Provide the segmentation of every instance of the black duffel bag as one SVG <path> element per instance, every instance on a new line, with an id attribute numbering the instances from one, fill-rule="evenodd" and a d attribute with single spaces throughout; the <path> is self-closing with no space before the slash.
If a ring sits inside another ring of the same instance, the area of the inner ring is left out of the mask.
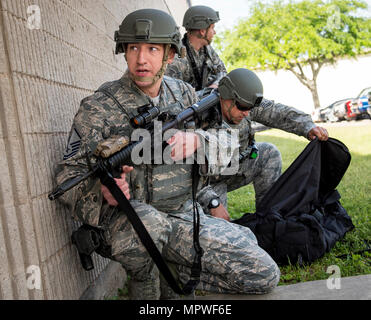
<path id="1" fill-rule="evenodd" d="M 352 221 L 340 202 L 340 195 L 336 188 L 344 175 L 350 163 L 351 157 L 349 152 L 345 145 L 336 139 L 331 138 L 327 141 L 321 141 L 317 139 L 309 143 L 305 149 L 282 175 L 265 195 L 255 214 L 246 213 L 241 218 L 231 221 L 250 228 L 257 238 L 259 246 L 266 250 L 279 265 L 312 262 L 331 250 L 337 241 L 344 237 L 345 233 L 355 228 Z"/>

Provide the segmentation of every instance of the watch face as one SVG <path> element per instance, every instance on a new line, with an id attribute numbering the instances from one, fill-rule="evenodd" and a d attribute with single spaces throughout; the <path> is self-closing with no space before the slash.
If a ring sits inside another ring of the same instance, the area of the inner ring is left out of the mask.
<path id="1" fill-rule="evenodd" d="M 210 202 L 210 208 L 214 208 L 218 207 L 220 203 L 219 199 L 212 199 Z"/>

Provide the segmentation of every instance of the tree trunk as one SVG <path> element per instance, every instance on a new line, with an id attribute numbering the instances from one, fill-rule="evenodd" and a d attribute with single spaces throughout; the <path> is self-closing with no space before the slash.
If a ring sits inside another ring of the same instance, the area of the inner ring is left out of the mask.
<path id="1" fill-rule="evenodd" d="M 314 104 L 315 109 L 321 108 L 320 107 L 321 105 L 320 104 L 318 92 L 316 83 L 314 81 L 314 85 L 312 86 L 311 86 L 310 90 L 312 95 L 312 97 Z"/>
<path id="2" fill-rule="evenodd" d="M 308 88 L 311 92 L 314 105 L 315 109 L 316 109 L 320 108 L 320 104 L 316 80 L 321 67 L 322 67 L 323 63 L 320 63 L 310 60 L 309 59 L 309 64 L 311 68 L 312 72 L 312 79 L 310 79 L 305 75 L 302 67 L 299 63 L 293 64 L 291 64 L 291 68 L 287 69 L 290 71 L 297 77 L 300 82 Z"/>

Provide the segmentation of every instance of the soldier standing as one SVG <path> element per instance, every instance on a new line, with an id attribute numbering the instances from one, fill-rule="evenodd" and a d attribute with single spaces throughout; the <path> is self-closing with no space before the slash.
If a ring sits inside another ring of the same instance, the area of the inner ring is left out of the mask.
<path id="1" fill-rule="evenodd" d="M 166 71 L 166 75 L 175 78 L 180 79 L 191 84 L 200 95 L 204 94 L 202 90 L 207 87 L 213 88 L 217 87 L 220 79 L 228 73 L 224 64 L 211 45 L 212 40 L 215 34 L 215 24 L 220 20 L 218 12 L 206 6 L 192 6 L 185 13 L 183 21 L 183 26 L 187 31 L 182 40 L 187 53 L 185 58 L 177 58 L 171 63 Z"/>
<path id="2" fill-rule="evenodd" d="M 187 83 L 164 76 L 165 68 L 181 50 L 180 34 L 173 18 L 165 12 L 153 9 L 142 9 L 127 15 L 115 35 L 117 53 L 124 53 L 128 68 L 121 79 L 103 84 L 96 93 L 82 100 L 80 107 L 74 119 L 65 156 L 58 168 L 57 179 L 58 184 L 89 170 L 86 155 L 94 152 L 99 142 L 117 136 L 130 136 L 134 129 L 129 120 L 137 115 L 140 107 L 147 105 L 157 106 L 160 111 L 175 115 L 198 101 L 194 89 Z M 191 164 L 141 164 L 123 168 L 122 178 L 116 179 L 117 184 L 129 199 L 131 204 L 144 224 L 167 263 L 172 266 L 179 282 L 183 284 L 190 278 L 192 261 L 194 256 L 193 243 L 193 213 Z M 230 224 L 225 220 L 207 216 L 200 207 L 200 229 L 199 240 L 203 251 L 201 280 L 197 288 L 207 291 L 223 293 L 266 293 L 277 285 L 280 273 L 276 264 L 267 253 L 258 246 L 255 236 L 248 228 Z M 70 208 L 74 218 L 83 223 L 97 227 L 103 232 L 104 247 L 108 248 L 104 256 L 122 264 L 130 276 L 129 291 L 131 299 L 149 299 L 170 298 L 171 292 L 163 280 L 160 285 L 158 269 L 142 244 L 125 214 L 120 209 L 110 193 L 97 178 L 89 177 L 76 190 L 65 192 L 62 201 Z M 208 141 L 203 141 L 202 134 L 178 131 L 169 141 L 172 147 L 171 157 L 175 160 L 181 154 L 184 158 L 203 148 L 207 148 Z M 180 150 L 188 150 L 184 155 Z"/>

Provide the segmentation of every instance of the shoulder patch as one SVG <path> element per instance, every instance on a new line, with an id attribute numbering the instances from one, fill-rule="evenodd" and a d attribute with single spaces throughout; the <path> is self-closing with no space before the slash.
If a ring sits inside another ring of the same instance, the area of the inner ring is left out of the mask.
<path id="1" fill-rule="evenodd" d="M 79 151 L 81 143 L 81 136 L 77 130 L 76 128 L 73 128 L 70 136 L 68 142 L 67 147 L 64 154 L 63 159 L 64 160 L 66 160 L 74 156 Z"/>

